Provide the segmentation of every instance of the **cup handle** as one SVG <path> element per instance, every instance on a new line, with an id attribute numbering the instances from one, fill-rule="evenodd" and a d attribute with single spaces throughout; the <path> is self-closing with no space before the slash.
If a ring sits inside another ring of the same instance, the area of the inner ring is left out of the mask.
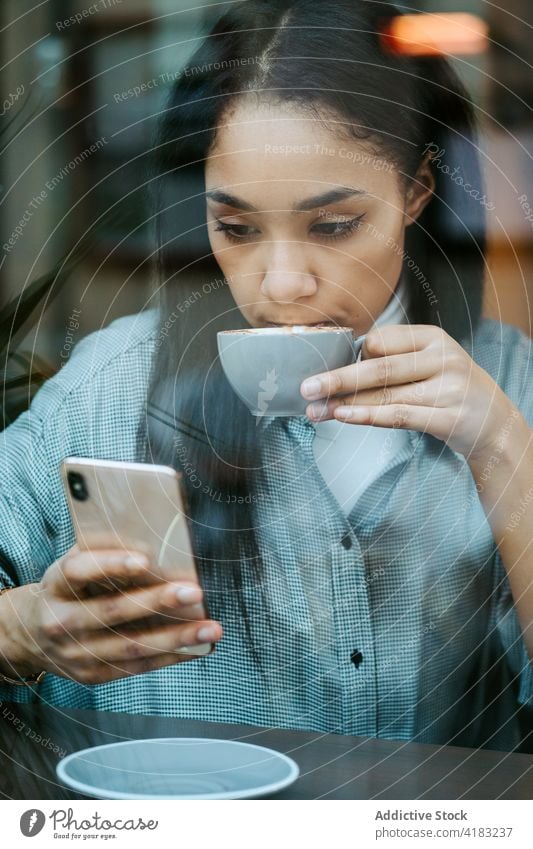
<path id="1" fill-rule="evenodd" d="M 353 339 L 352 343 L 353 355 L 354 356 L 353 363 L 358 362 L 361 358 L 361 351 L 366 337 L 366 333 L 356 339 Z"/>

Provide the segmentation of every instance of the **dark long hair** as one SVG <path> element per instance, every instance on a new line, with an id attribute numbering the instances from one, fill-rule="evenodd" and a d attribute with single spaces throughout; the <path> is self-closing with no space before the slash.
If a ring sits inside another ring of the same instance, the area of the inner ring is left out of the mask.
<path id="1" fill-rule="evenodd" d="M 388 18 L 400 13 L 391 3 L 356 0 L 249 0 L 232 4 L 201 43 L 175 83 L 159 131 L 155 180 L 158 214 L 161 329 L 157 341 L 147 414 L 139 430 L 139 452 L 145 460 L 170 464 L 182 471 L 194 541 L 206 582 L 212 586 L 218 573 L 212 563 L 225 562 L 224 581 L 234 580 L 237 591 L 246 568 L 260 575 L 260 552 L 255 541 L 253 504 L 257 503 L 257 478 L 261 465 L 261 428 L 229 387 L 217 358 L 216 331 L 247 326 L 211 253 L 206 228 L 204 166 L 226 108 L 241 94 L 260 90 L 309 112 L 319 120 L 332 115 L 340 117 L 342 130 L 349 138 L 367 140 L 409 181 L 429 148 L 435 156 L 436 193 L 417 223 L 407 228 L 404 267 L 411 292 L 411 322 L 437 324 L 467 346 L 480 318 L 484 264 L 484 206 L 473 109 L 468 96 L 448 61 L 443 57 L 416 58 L 388 53 L 378 35 Z M 189 259 L 177 265 L 171 256 L 188 252 Z M 457 180 L 458 167 L 468 191 Z"/>

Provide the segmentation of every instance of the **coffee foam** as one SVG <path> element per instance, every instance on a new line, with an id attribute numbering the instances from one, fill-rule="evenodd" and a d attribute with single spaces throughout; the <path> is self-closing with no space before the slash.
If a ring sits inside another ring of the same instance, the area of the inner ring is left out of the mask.
<path id="1" fill-rule="evenodd" d="M 322 327 L 303 325 L 282 325 L 278 327 L 273 327 L 251 328 L 234 330 L 220 331 L 220 334 L 245 334 L 268 335 L 293 334 L 297 334 L 317 332 L 341 332 L 353 334 L 353 329 L 348 327 L 332 326 L 326 326 Z"/>

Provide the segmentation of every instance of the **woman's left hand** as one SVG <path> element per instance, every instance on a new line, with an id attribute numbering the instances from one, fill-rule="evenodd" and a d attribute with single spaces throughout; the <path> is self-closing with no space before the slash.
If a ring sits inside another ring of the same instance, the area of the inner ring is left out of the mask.
<path id="1" fill-rule="evenodd" d="M 334 419 L 353 423 L 389 428 L 399 427 L 428 433 L 442 440 L 453 450 L 470 458 L 490 456 L 499 443 L 502 429 L 512 412 L 516 415 L 516 408 L 490 375 L 477 364 L 458 343 L 439 327 L 431 325 L 386 325 L 369 331 L 363 344 L 361 360 L 345 367 L 313 376 L 302 383 L 302 396 L 314 402 L 305 409 L 308 416 L 313 422 Z M 314 391 L 308 388 L 311 381 L 319 381 Z"/>

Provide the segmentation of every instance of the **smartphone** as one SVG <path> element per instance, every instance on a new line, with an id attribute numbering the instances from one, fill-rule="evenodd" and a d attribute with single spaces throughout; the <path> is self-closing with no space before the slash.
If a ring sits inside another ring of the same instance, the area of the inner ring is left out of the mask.
<path id="1" fill-rule="evenodd" d="M 155 583 L 161 580 L 172 581 L 189 580 L 199 582 L 185 510 L 186 500 L 180 481 L 181 475 L 172 467 L 139 463 L 68 457 L 61 463 L 61 474 L 78 546 L 82 550 L 117 548 L 146 553 L 153 565 L 143 581 L 136 581 L 135 585 Z M 87 588 L 90 595 L 123 588 L 126 584 L 104 579 Z M 179 649 L 184 654 L 207 655 L 215 649 L 214 643 Z M 210 618 L 204 603 L 202 607 L 202 618 Z M 142 618 L 143 625 L 152 620 Z"/>

